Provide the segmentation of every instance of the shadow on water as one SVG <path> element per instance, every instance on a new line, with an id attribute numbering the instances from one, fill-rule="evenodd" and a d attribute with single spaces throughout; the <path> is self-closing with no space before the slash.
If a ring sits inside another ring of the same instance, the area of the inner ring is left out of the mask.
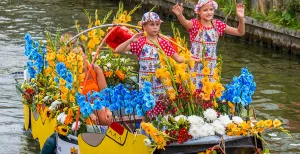
<path id="1" fill-rule="evenodd" d="M 23 33 L 30 33 L 36 41 L 43 38 L 46 29 L 55 34 L 60 27 L 64 31 L 75 31 L 74 23 L 74 19 L 78 19 L 82 26 L 87 22 L 83 9 L 93 12 L 97 8 L 101 18 L 111 9 L 116 10 L 118 5 L 115 1 L 105 0 L 54 0 L 50 1 L 42 0 L 1 0 L 0 5 L 0 87 L 0 145 L 1 153 L 9 154 L 12 153 L 39 153 L 39 147 L 38 142 L 34 141 L 29 133 L 23 130 L 23 111 L 19 96 L 15 92 L 15 82 L 9 74 L 15 72 L 22 71 L 26 60 L 23 55 L 24 49 Z M 283 121 L 284 127 L 290 130 L 294 139 L 283 138 L 280 133 L 276 138 L 268 135 L 264 136 L 270 144 L 269 147 L 273 153 L 294 153 L 299 151 L 300 125 L 300 95 L 298 94 L 300 90 L 300 70 L 299 57 L 291 56 L 273 51 L 269 49 L 257 47 L 257 45 L 238 42 L 233 41 L 236 39 L 221 38 L 219 45 L 218 53 L 222 55 L 224 61 L 222 75 L 222 81 L 224 84 L 229 83 L 234 75 L 239 75 L 241 68 L 247 66 L 254 76 L 257 84 L 257 88 L 253 100 L 253 105 L 257 110 L 258 118 L 265 119 L 272 118 L 278 118 Z M 170 27 L 170 22 L 165 18 L 161 28 L 165 34 L 171 34 Z M 143 12 L 141 11 L 132 17 L 133 24 L 140 20 Z M 181 27 L 182 32 L 186 31 Z"/>

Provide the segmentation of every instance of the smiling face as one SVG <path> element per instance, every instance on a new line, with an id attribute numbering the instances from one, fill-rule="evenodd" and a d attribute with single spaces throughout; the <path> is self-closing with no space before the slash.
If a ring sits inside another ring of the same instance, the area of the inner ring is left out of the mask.
<path id="1" fill-rule="evenodd" d="M 146 34 L 153 36 L 158 35 L 158 34 L 160 30 L 160 24 L 162 23 L 155 21 L 150 21 L 148 22 L 143 25 L 143 29 L 148 33 Z"/>
<path id="2" fill-rule="evenodd" d="M 198 12 L 199 15 L 201 19 L 208 21 L 212 20 L 214 16 L 214 9 L 213 4 L 209 4 L 211 3 L 204 5 L 203 5 Z"/>

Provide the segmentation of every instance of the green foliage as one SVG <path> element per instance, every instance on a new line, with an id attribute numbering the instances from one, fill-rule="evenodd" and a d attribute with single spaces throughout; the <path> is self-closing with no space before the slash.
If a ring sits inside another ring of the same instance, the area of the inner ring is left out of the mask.
<path id="1" fill-rule="evenodd" d="M 296 17 L 296 13 L 299 12 L 300 14 L 300 0 L 292 0 L 286 1 L 284 2 L 286 7 L 284 9 L 278 10 L 271 9 L 270 11 L 265 14 L 264 14 L 260 11 L 254 10 L 251 8 L 251 4 L 250 0 L 244 0 L 243 2 L 245 6 L 245 15 L 252 17 L 257 20 L 260 21 L 265 21 L 270 22 L 274 24 L 283 26 L 288 27 L 294 29 L 300 29 L 300 21 L 297 21 Z M 235 4 L 234 0 L 216 0 L 219 6 L 219 10 L 220 10 L 225 14 L 231 16 L 235 16 Z"/>

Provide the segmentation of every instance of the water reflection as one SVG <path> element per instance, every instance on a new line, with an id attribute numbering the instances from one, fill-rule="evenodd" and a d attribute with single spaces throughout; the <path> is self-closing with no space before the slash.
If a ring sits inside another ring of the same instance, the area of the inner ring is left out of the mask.
<path id="1" fill-rule="evenodd" d="M 30 33 L 34 39 L 39 40 L 43 38 L 45 29 L 55 34 L 60 27 L 64 31 L 75 31 L 74 20 L 78 19 L 84 28 L 87 21 L 83 8 L 91 12 L 98 8 L 101 19 L 110 9 L 117 10 L 116 2 L 108 0 L 54 0 L 50 1 L 44 0 L 1 0 L 0 5 L 0 75 L 0 145 L 1 153 L 38 153 L 39 149 L 38 143 L 32 139 L 30 133 L 23 131 L 23 111 L 19 96 L 17 96 L 14 86 L 15 82 L 9 74 L 18 71 L 22 71 L 25 63 L 25 58 L 23 55 L 24 33 Z M 300 70 L 299 57 L 291 56 L 267 49 L 258 47 L 256 45 L 244 43 L 236 43 L 230 39 L 222 39 L 219 44 L 218 54 L 222 54 L 224 61 L 222 79 L 223 83 L 229 83 L 234 75 L 239 75 L 241 68 L 247 66 L 254 76 L 257 83 L 257 88 L 253 100 L 253 105 L 257 110 L 258 118 L 266 119 L 271 118 L 278 118 L 283 121 L 286 128 L 290 129 L 294 139 L 284 138 L 281 133 L 274 137 L 265 135 L 266 140 L 270 143 L 270 148 L 272 152 L 289 153 L 295 153 L 299 149 L 300 127 L 300 116 L 299 112 L 300 102 L 300 95 L 298 94 L 300 90 Z M 166 34 L 170 34 L 170 22 L 165 18 L 161 30 Z M 141 12 L 132 17 L 135 22 L 141 19 Z M 181 27 L 182 32 L 186 30 Z"/>

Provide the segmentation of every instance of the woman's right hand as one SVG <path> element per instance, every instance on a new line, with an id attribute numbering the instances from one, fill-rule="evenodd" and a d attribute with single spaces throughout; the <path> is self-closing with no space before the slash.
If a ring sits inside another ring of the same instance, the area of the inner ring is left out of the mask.
<path id="1" fill-rule="evenodd" d="M 184 7 L 183 9 L 183 5 L 182 2 L 179 6 L 179 4 L 177 4 L 173 7 L 172 12 L 177 16 L 182 15 L 183 11 Z"/>
<path id="2" fill-rule="evenodd" d="M 138 41 L 139 38 L 140 40 L 141 36 L 142 38 L 143 32 L 139 32 L 141 33 L 138 33 L 134 35 L 130 38 L 130 42 L 133 43 Z"/>

